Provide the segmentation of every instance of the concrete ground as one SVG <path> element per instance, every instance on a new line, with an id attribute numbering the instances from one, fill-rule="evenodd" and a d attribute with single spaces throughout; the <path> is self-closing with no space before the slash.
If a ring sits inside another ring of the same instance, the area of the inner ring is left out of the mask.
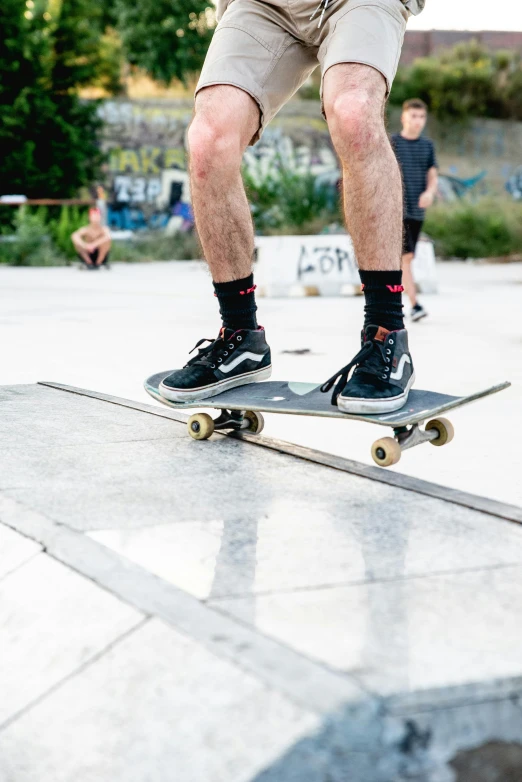
<path id="1" fill-rule="evenodd" d="M 154 405 L 108 401 L 41 385 L 0 386 L 0 782 L 413 782 L 507 782 L 501 771 L 509 765 L 519 774 L 522 745 L 521 681 L 522 525 L 506 520 L 492 502 L 489 512 L 426 494 L 423 483 L 410 479 L 408 490 L 378 481 L 382 471 L 373 467 L 372 480 L 353 473 L 353 463 L 337 459 L 335 468 L 268 448 L 262 436 L 243 441 L 216 433 L 209 442 L 193 442 L 179 413 Z"/>
<path id="2" fill-rule="evenodd" d="M 76 268 L 27 269 L 0 268 L 0 385 L 53 380 L 146 402 L 141 381 L 155 371 L 183 365 L 194 343 L 204 336 L 214 337 L 218 327 L 216 300 L 212 297 L 210 280 L 202 264 L 176 262 L 135 265 L 115 265 L 111 272 L 79 273 Z M 510 390 L 450 414 L 456 429 L 455 441 L 442 450 L 425 445 L 405 453 L 395 471 L 519 505 L 522 501 L 520 432 L 522 428 L 522 320 L 519 313 L 522 293 L 522 264 L 484 265 L 473 263 L 439 263 L 440 294 L 423 297 L 431 317 L 409 329 L 418 387 L 465 394 L 507 379 L 514 384 Z M 273 352 L 274 378 L 321 382 L 355 355 L 361 322 L 362 299 L 356 298 L 259 299 L 259 321 L 266 327 Z M 363 423 L 269 415 L 264 433 L 370 464 L 370 443 L 385 432 Z M 301 356 L 284 351 L 309 350 Z"/>
<path id="3" fill-rule="evenodd" d="M 75 269 L 0 269 L 0 782 L 348 782 L 507 782 L 507 773 L 520 774 L 522 739 L 521 683 L 522 527 L 522 510 L 428 485 L 426 480 L 521 507 L 522 329 L 519 316 L 522 266 L 441 265 L 441 294 L 424 299 L 431 318 L 409 329 L 420 387 L 463 394 L 509 378 L 512 389 L 452 414 L 456 440 L 443 450 L 424 445 L 407 453 L 391 473 L 351 461 L 370 462 L 369 445 L 382 431 L 361 422 L 269 416 L 264 434 L 328 452 L 299 459 L 300 447 L 274 447 L 253 435 L 242 441 L 217 434 L 206 444 L 189 439 L 181 414 L 153 403 L 141 388 L 145 375 L 182 364 L 197 339 L 217 333 L 217 308 L 204 267 L 194 263 L 116 265 L 111 272 L 80 273 Z M 268 329 L 277 379 L 323 380 L 356 353 L 362 299 L 260 300 L 260 321 Z M 46 380 L 105 392 L 91 397 L 33 383 Z M 137 401 L 106 400 L 105 393 Z"/>

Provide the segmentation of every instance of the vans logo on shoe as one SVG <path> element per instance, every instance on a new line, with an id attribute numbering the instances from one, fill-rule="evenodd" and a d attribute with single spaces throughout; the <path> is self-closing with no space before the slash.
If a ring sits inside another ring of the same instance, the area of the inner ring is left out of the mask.
<path id="1" fill-rule="evenodd" d="M 401 357 L 399 362 L 398 367 L 394 372 L 390 373 L 390 379 L 397 380 L 401 380 L 403 375 L 405 365 L 407 363 L 411 365 L 411 360 L 408 354 L 404 353 Z"/>
<path id="2" fill-rule="evenodd" d="M 235 369 L 238 365 L 244 361 L 249 360 L 260 362 L 263 358 L 265 354 L 256 354 L 252 352 L 247 351 L 237 356 L 225 365 L 221 365 L 219 368 L 220 371 L 226 374 Z"/>

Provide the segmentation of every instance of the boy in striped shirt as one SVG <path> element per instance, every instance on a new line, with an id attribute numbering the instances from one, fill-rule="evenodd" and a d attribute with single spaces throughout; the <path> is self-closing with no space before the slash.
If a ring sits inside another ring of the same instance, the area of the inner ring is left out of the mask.
<path id="1" fill-rule="evenodd" d="M 436 156 L 433 142 L 422 135 L 427 119 L 427 106 L 422 100 L 415 98 L 404 102 L 401 120 L 402 124 L 402 131 L 392 135 L 391 140 L 402 174 L 404 198 L 402 276 L 404 288 L 410 300 L 411 306 L 411 319 L 416 322 L 427 315 L 426 310 L 418 301 L 411 268 L 416 246 L 422 227 L 426 209 L 432 205 L 437 191 L 438 181 Z"/>

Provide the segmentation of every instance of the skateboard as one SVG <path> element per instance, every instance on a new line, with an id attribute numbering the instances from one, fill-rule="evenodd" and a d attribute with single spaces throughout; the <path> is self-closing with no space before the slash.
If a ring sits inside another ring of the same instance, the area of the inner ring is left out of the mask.
<path id="1" fill-rule="evenodd" d="M 410 393 L 407 404 L 398 411 L 373 415 L 343 413 L 330 402 L 331 393 L 320 392 L 320 384 L 283 381 L 264 381 L 240 386 L 206 399 L 187 402 L 172 402 L 163 398 L 159 392 L 159 384 L 172 370 L 155 374 L 146 380 L 144 386 L 148 394 L 158 401 L 174 409 L 205 408 L 221 411 L 216 419 L 206 413 L 199 412 L 190 416 L 187 423 L 188 433 L 194 440 L 207 440 L 215 430 L 242 431 L 260 434 L 264 425 L 262 412 L 349 419 L 358 420 L 392 428 L 394 437 L 382 437 L 373 443 L 371 452 L 374 462 L 383 468 L 398 463 L 403 451 L 428 441 L 435 446 L 445 445 L 453 439 L 454 430 L 450 420 L 438 416 L 446 411 L 460 407 L 510 387 L 509 381 L 499 384 L 466 396 L 453 396 L 436 392 L 413 389 Z"/>

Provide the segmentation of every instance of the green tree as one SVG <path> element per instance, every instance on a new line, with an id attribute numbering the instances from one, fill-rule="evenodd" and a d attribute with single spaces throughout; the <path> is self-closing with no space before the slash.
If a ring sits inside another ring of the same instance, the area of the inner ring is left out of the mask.
<path id="1" fill-rule="evenodd" d="M 419 97 L 426 101 L 432 113 L 440 120 L 450 119 L 459 121 L 475 116 L 501 118 L 522 119 L 522 99 L 519 94 L 522 81 L 522 58 L 514 52 L 490 52 L 486 47 L 474 41 L 459 44 L 435 56 L 416 59 L 412 66 L 399 70 L 389 99 L 392 104 L 399 105 L 408 98 Z"/>
<path id="2" fill-rule="evenodd" d="M 106 64 L 100 54 L 99 37 L 103 32 L 97 0 L 15 0 L 5 0 L 0 6 L 0 28 L 3 32 L 3 40 L 0 46 L 0 71 L 3 75 L 0 85 L 0 177 L 3 192 L 21 192 L 30 197 L 66 197 L 74 195 L 81 186 L 88 185 L 97 175 L 102 158 L 99 149 L 100 122 L 95 104 L 82 102 L 77 95 L 78 88 L 91 83 L 103 74 Z"/>
<path id="3" fill-rule="evenodd" d="M 167 83 L 175 79 L 185 82 L 187 77 L 201 68 L 212 34 L 215 21 L 214 10 L 209 0 L 169 0 L 117 0 L 118 28 L 124 45 L 125 55 L 129 63 L 144 69 L 155 79 Z"/>
<path id="4" fill-rule="evenodd" d="M 110 18 L 98 0 L 49 0 L 48 7 L 49 26 L 49 31 L 52 36 L 52 59 L 50 76 L 54 91 L 61 94 L 74 92 L 82 87 L 96 84 L 103 87 L 109 92 L 115 92 L 119 89 L 121 61 L 114 57 L 114 52 L 108 44 L 111 35 Z"/>

